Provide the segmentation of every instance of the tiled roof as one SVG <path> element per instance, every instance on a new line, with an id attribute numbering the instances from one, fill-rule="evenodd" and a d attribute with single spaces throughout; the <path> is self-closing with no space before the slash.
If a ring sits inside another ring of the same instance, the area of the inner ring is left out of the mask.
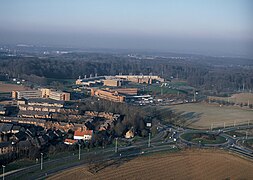
<path id="1" fill-rule="evenodd" d="M 51 112 L 41 111 L 24 111 L 20 110 L 18 113 L 18 115 L 49 115 L 50 113 Z"/>
<path id="2" fill-rule="evenodd" d="M 77 140 L 69 139 L 65 139 L 65 141 L 63 142 L 65 142 L 73 144 L 77 142 Z"/>
<path id="3" fill-rule="evenodd" d="M 55 104 L 53 103 L 58 104 L 64 104 L 64 101 L 61 101 L 49 99 L 37 98 L 32 98 L 34 99 L 30 99 L 29 98 L 28 103 L 30 102 L 35 103 L 44 103 Z"/>
<path id="4" fill-rule="evenodd" d="M 75 131 L 74 136 L 81 136 L 88 135 L 92 135 L 93 131 L 94 130 L 88 130 L 84 131 Z"/>

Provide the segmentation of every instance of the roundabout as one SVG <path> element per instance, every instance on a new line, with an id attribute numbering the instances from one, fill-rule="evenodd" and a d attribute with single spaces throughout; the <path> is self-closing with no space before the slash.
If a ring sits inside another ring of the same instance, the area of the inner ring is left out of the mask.
<path id="1" fill-rule="evenodd" d="M 227 142 L 227 139 L 224 137 L 213 133 L 201 132 L 189 132 L 181 134 L 180 138 L 183 140 L 188 142 L 189 143 L 195 144 L 210 145 L 219 145 Z"/>

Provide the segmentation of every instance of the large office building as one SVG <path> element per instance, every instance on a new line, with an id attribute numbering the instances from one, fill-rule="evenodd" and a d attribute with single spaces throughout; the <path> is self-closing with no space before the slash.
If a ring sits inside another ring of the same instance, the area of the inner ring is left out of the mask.
<path id="1" fill-rule="evenodd" d="M 12 91 L 12 98 L 17 99 L 26 99 L 43 98 L 47 98 L 60 101 L 69 101 L 70 99 L 70 93 L 60 91 L 52 90 L 53 89 L 41 88 L 43 89 L 36 90 L 18 91 Z"/>
<path id="2" fill-rule="evenodd" d="M 56 100 L 69 101 L 70 99 L 70 93 L 68 93 L 60 91 L 50 91 L 49 96 L 50 99 Z"/>
<path id="3" fill-rule="evenodd" d="M 147 84 L 151 84 L 157 82 L 162 82 L 166 81 L 162 78 L 158 76 L 146 75 L 116 75 L 115 77 L 119 79 L 121 79 L 126 80 L 131 82 L 143 84 L 143 83 Z"/>
<path id="4" fill-rule="evenodd" d="M 105 86 L 118 87 L 122 85 L 122 80 L 120 79 L 107 79 L 103 81 L 104 85 Z"/>
<path id="5" fill-rule="evenodd" d="M 93 89 L 92 87 L 91 92 L 91 96 L 94 96 L 104 99 L 111 101 L 118 102 L 124 102 L 125 100 L 125 96 L 118 94 L 118 92 L 116 91 L 105 90 L 97 89 Z"/>
<path id="6" fill-rule="evenodd" d="M 28 99 L 37 98 L 41 98 L 42 96 L 42 92 L 39 90 L 29 90 L 25 91 L 12 91 L 12 98 L 17 99 L 24 99 L 22 98 Z"/>
<path id="7" fill-rule="evenodd" d="M 65 92 L 61 91 L 54 90 L 46 88 L 41 88 L 43 89 L 40 89 L 42 93 L 42 97 L 45 98 L 49 98 L 55 100 L 69 101 L 70 99 L 70 93 Z"/>
<path id="8" fill-rule="evenodd" d="M 118 89 L 113 89 L 113 91 L 115 91 L 119 93 L 119 94 L 123 94 L 129 96 L 134 96 L 138 94 L 138 88 L 116 88 Z"/>

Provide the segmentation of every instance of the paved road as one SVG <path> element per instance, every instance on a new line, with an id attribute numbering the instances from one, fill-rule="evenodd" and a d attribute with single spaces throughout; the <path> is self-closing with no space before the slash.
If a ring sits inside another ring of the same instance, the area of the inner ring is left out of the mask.
<path id="1" fill-rule="evenodd" d="M 134 143 L 130 146 L 124 147 L 119 147 L 118 151 L 116 154 L 114 147 L 87 152 L 81 154 L 82 161 L 70 162 L 74 159 L 78 159 L 78 155 L 72 155 L 53 160 L 49 160 L 44 162 L 44 167 L 50 166 L 50 165 L 63 163 L 63 165 L 57 167 L 53 167 L 45 171 L 40 171 L 40 164 L 38 164 L 6 173 L 5 176 L 6 179 L 22 179 L 21 177 L 24 176 L 26 178 L 23 179 L 36 179 L 45 178 L 45 174 L 48 175 L 55 173 L 62 170 L 77 166 L 83 164 L 88 164 L 88 157 L 93 157 L 102 155 L 103 158 L 96 160 L 99 161 L 103 161 L 109 159 L 126 158 L 145 154 L 155 152 L 172 150 L 179 146 L 195 146 L 199 147 L 199 144 L 187 141 L 181 138 L 181 135 L 185 133 L 192 133 L 205 132 L 217 134 L 227 139 L 226 143 L 218 144 L 214 144 L 204 145 L 204 148 L 213 147 L 218 147 L 226 149 L 243 156 L 253 159 L 253 151 L 249 149 L 242 146 L 239 142 L 242 138 L 234 138 L 224 133 L 232 130 L 233 131 L 239 129 L 248 129 L 253 128 L 253 125 L 246 125 L 233 127 L 229 127 L 222 129 L 215 129 L 211 131 L 189 129 L 175 126 L 167 125 L 160 125 L 158 134 L 151 138 L 151 147 L 148 147 L 148 139 L 143 139 L 138 141 Z M 23 175 L 30 174 L 32 175 L 28 178 Z"/>

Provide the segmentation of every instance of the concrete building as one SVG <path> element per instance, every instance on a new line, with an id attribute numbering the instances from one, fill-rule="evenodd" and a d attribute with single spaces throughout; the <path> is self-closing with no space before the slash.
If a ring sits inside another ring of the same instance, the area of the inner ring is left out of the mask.
<path id="1" fill-rule="evenodd" d="M 69 101 L 70 99 L 70 93 L 65 92 L 61 91 L 54 90 L 46 88 L 41 88 L 43 89 L 40 89 L 42 96 L 40 97 L 45 98 L 47 98 L 57 100 Z"/>
<path id="2" fill-rule="evenodd" d="M 55 100 L 69 101 L 70 99 L 70 93 L 59 91 L 55 91 L 51 90 L 49 94 L 49 98 Z"/>
<path id="3" fill-rule="evenodd" d="M 138 88 L 116 88 L 118 89 L 113 89 L 113 91 L 116 91 L 120 94 L 129 95 L 137 95 L 138 93 Z"/>
<path id="4" fill-rule="evenodd" d="M 76 85 L 87 85 L 88 82 L 100 83 L 101 81 L 105 79 L 105 76 L 97 76 L 93 77 L 85 78 L 82 79 L 80 78 L 76 80 Z"/>
<path id="5" fill-rule="evenodd" d="M 41 98 L 42 96 L 42 95 L 41 91 L 37 90 L 28 90 L 26 91 L 12 91 L 12 98 L 17 99 L 21 99 L 23 98 L 28 99 L 37 98 Z"/>
<path id="6" fill-rule="evenodd" d="M 118 102 L 124 102 L 125 100 L 125 96 L 121 95 L 118 94 L 118 92 L 112 91 L 112 92 L 108 90 L 104 90 L 96 89 L 92 88 L 91 91 L 91 96 L 94 96 L 104 99 L 111 101 Z"/>
<path id="7" fill-rule="evenodd" d="M 122 80 L 118 79 L 107 79 L 103 81 L 105 87 L 106 86 L 118 87 L 122 85 Z"/>
<path id="8" fill-rule="evenodd" d="M 63 107 L 64 105 L 64 101 L 59 101 L 55 100 L 45 99 L 38 98 L 36 99 L 29 99 L 27 102 L 28 105 L 31 106 L 40 106 L 55 107 Z"/>
<path id="9" fill-rule="evenodd" d="M 119 79 L 127 80 L 127 81 L 143 84 L 143 83 L 150 84 L 157 82 L 162 82 L 166 81 L 162 78 L 158 76 L 144 75 L 116 75 L 115 77 Z"/>

